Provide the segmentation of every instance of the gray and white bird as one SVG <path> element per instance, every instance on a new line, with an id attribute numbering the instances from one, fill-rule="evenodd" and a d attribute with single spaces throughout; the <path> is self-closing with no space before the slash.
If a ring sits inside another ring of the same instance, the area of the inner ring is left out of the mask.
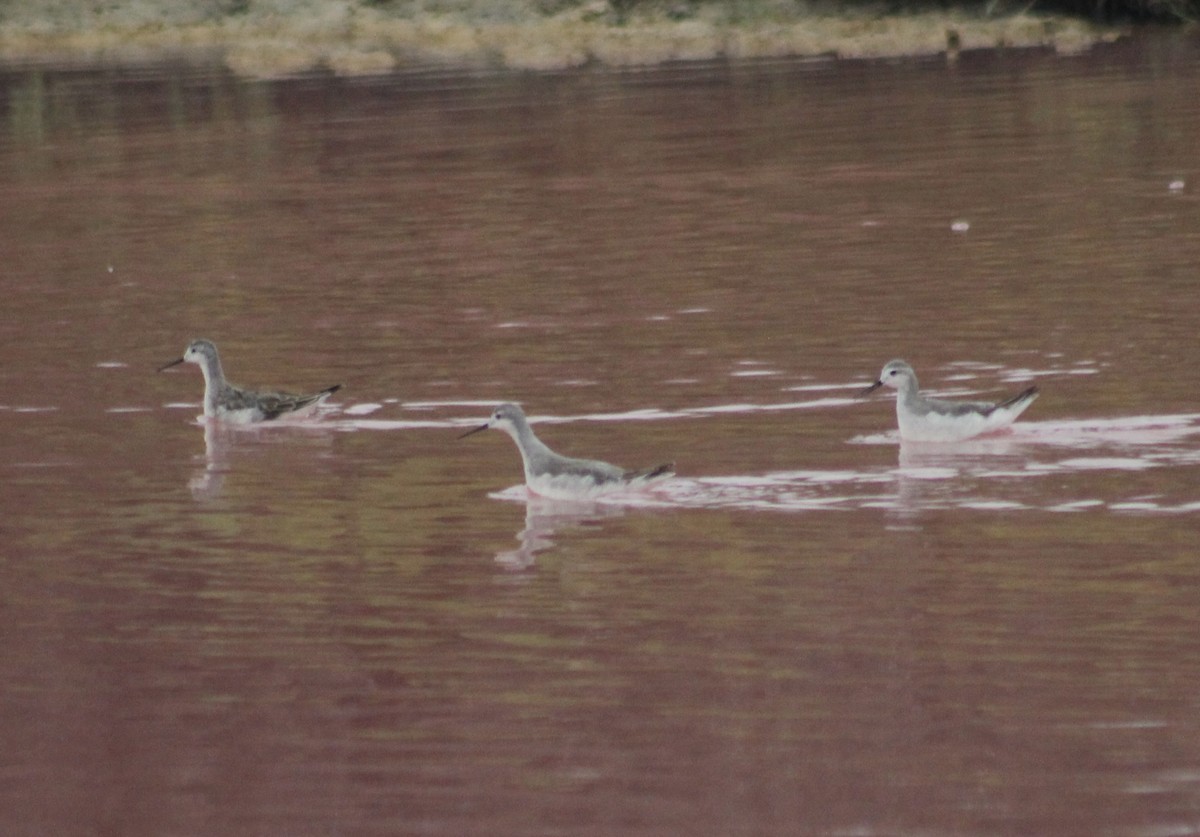
<path id="1" fill-rule="evenodd" d="M 328 387 L 316 393 L 299 395 L 286 392 L 254 391 L 235 386 L 225 378 L 216 345 L 207 339 L 194 339 L 187 347 L 182 356 L 159 367 L 158 372 L 185 362 L 200 365 L 205 381 L 204 414 L 207 418 L 237 424 L 246 424 L 272 420 L 288 415 L 302 415 L 310 412 L 340 388 L 340 384 Z"/>
<path id="2" fill-rule="evenodd" d="M 512 403 L 505 403 L 496 408 L 487 422 L 459 436 L 463 438 L 487 429 L 500 429 L 515 441 L 522 457 L 527 488 L 535 494 L 552 499 L 581 500 L 628 490 L 636 490 L 672 477 L 674 462 L 642 470 L 629 470 L 601 461 L 566 457 L 554 452 L 535 435 L 521 407 Z"/>
<path id="3" fill-rule="evenodd" d="M 888 362 L 883 368 L 877 381 L 858 394 L 864 396 L 883 386 L 897 389 L 896 410 L 900 435 L 903 440 L 921 442 L 952 442 L 965 440 L 1008 427 L 1039 395 L 1038 387 L 1032 386 L 1009 398 L 999 402 L 959 401 L 929 397 L 920 393 L 917 377 L 912 367 L 905 361 L 897 359 Z"/>

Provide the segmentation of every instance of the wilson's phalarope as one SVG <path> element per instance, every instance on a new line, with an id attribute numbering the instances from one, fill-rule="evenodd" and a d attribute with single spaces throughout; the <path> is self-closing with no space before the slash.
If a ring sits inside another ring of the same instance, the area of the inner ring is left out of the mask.
<path id="1" fill-rule="evenodd" d="M 1040 390 L 1034 385 L 999 403 L 956 401 L 927 397 L 920 393 L 916 375 L 912 367 L 903 360 L 891 360 L 884 366 L 878 380 L 858 395 L 864 396 L 883 386 L 897 389 L 896 411 L 901 438 L 908 441 L 929 442 L 953 442 L 967 439 L 1007 427 L 1037 398 Z"/>
<path id="2" fill-rule="evenodd" d="M 498 406 L 487 422 L 459 436 L 459 439 L 490 428 L 504 430 L 516 443 L 523 459 L 526 487 L 535 494 L 552 499 L 578 500 L 623 490 L 640 488 L 673 475 L 673 462 L 643 470 L 629 471 L 606 462 L 565 457 L 554 452 L 534 435 L 521 408 L 517 404 L 508 403 Z"/>
<path id="3" fill-rule="evenodd" d="M 251 423 L 272 420 L 288 414 L 300 414 L 318 405 L 340 388 L 340 383 L 313 394 L 298 395 L 284 392 L 258 392 L 239 388 L 227 381 L 224 375 L 216 346 L 207 339 L 195 339 L 187 347 L 183 356 L 159 367 L 159 372 L 184 362 L 194 363 L 200 366 L 205 380 L 204 414 L 207 418 L 236 423 Z"/>

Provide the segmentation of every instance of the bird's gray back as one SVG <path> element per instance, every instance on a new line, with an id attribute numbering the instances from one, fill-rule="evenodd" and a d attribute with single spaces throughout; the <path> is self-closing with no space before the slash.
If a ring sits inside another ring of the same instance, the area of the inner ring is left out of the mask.
<path id="1" fill-rule="evenodd" d="M 535 473 L 552 477 L 567 476 L 591 476 L 599 483 L 618 481 L 624 476 L 625 470 L 605 462 L 567 457 L 545 450 L 531 454 L 530 461 L 531 470 Z"/>

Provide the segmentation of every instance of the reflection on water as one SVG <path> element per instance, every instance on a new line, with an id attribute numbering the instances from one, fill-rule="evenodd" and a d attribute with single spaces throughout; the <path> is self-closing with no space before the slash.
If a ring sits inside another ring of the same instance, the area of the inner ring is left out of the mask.
<path id="1" fill-rule="evenodd" d="M 188 480 L 187 486 L 193 498 L 201 503 L 218 499 L 223 492 L 227 475 L 233 470 L 234 460 L 239 457 L 256 457 L 266 445 L 281 444 L 315 454 L 327 452 L 330 445 L 332 428 L 323 419 L 336 409 L 326 406 L 318 415 L 301 418 L 285 418 L 267 423 L 248 425 L 217 421 L 199 415 L 195 423 L 203 430 L 204 455 L 195 457 L 199 464 Z M 280 474 L 280 479 L 286 479 L 288 474 Z"/>
<path id="2" fill-rule="evenodd" d="M 189 480 L 188 487 L 195 499 L 199 501 L 213 500 L 220 495 L 224 484 L 225 473 L 228 468 L 229 452 L 231 441 L 229 437 L 234 431 L 217 422 L 204 422 L 204 442 L 205 448 L 203 468 L 198 469 Z"/>
<path id="3" fill-rule="evenodd" d="M 1157 834 L 1194 832 L 1200 758 L 1196 519 L 1200 413 L 1185 370 L 1197 368 L 1195 136 L 1200 136 L 1195 39 L 1133 39 L 1070 61 L 1033 52 L 961 56 L 958 62 L 679 65 L 652 72 L 408 74 L 352 83 L 323 76 L 251 85 L 202 67 L 106 72 L 13 69 L 0 76 L 0 179 L 5 183 L 0 333 L 0 678 L 0 834 L 250 834 Z M 572 509 L 526 496 L 510 446 L 456 444 L 456 436 L 506 400 L 523 401 L 550 447 L 623 463 L 675 458 L 681 476 L 639 496 Z M 199 409 L 152 369 L 196 332 L 227 345 L 242 380 L 344 381 L 337 410 L 311 425 L 228 430 L 193 421 Z M 895 355 L 911 360 L 937 395 L 988 397 L 1035 379 L 1044 394 L 1008 435 L 947 446 L 900 445 L 891 402 L 853 397 Z"/>
<path id="4" fill-rule="evenodd" d="M 587 501 L 573 501 L 555 500 L 532 495 L 521 485 L 496 495 L 497 499 L 509 499 L 523 502 L 525 509 L 525 526 L 516 536 L 521 545 L 518 549 L 498 552 L 495 557 L 496 563 L 508 570 L 525 570 L 534 566 L 536 554 L 554 546 L 556 533 L 591 522 L 624 514 L 625 510 L 622 506 L 612 503 L 605 504 Z"/>
<path id="5" fill-rule="evenodd" d="M 860 435 L 842 440 L 845 444 L 898 448 L 898 458 L 886 463 L 870 462 L 858 467 L 792 470 L 736 475 L 703 474 L 684 462 L 680 471 L 687 474 L 642 491 L 601 498 L 577 508 L 734 508 L 794 512 L 862 508 L 898 508 L 908 513 L 945 508 L 1008 510 L 1074 511 L 1102 507 L 1123 511 L 1188 511 L 1200 509 L 1200 497 L 1186 480 L 1180 487 L 1185 493 L 1156 499 L 1134 491 L 1121 475 L 1131 471 L 1200 465 L 1200 414 L 1047 421 L 1022 421 L 1000 433 L 956 443 L 902 443 L 896 431 Z M 568 416 L 531 416 L 531 423 L 557 425 L 585 422 L 670 422 L 678 438 L 687 438 L 689 422 L 716 414 L 749 416 L 772 411 L 805 411 L 819 407 L 864 409 L 864 401 L 839 398 L 798 402 L 711 405 L 676 411 L 656 409 Z M 448 430 L 477 426 L 478 418 L 394 419 L 377 416 L 370 419 L 343 418 L 334 425 L 344 431 L 398 431 L 441 428 Z M 454 402 L 416 404 L 417 409 L 454 409 Z M 818 391 L 851 388 L 857 385 L 813 385 Z M 1109 497 L 1094 496 L 1102 483 Z M 511 489 L 524 497 L 524 486 Z M 397 404 L 396 408 L 407 411 L 411 405 Z"/>

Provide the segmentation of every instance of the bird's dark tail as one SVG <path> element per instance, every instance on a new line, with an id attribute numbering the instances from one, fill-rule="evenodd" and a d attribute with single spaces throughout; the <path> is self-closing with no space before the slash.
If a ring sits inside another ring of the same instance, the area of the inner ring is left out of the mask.
<path id="1" fill-rule="evenodd" d="M 1037 386 L 1031 386 L 1015 395 L 997 404 L 996 408 L 1005 408 L 1013 406 L 1026 401 L 1031 401 L 1039 395 L 1040 391 Z"/>
<path id="2" fill-rule="evenodd" d="M 674 462 L 659 465 L 654 467 L 636 471 L 627 472 L 625 476 L 627 480 L 648 480 L 671 476 L 674 474 Z"/>

